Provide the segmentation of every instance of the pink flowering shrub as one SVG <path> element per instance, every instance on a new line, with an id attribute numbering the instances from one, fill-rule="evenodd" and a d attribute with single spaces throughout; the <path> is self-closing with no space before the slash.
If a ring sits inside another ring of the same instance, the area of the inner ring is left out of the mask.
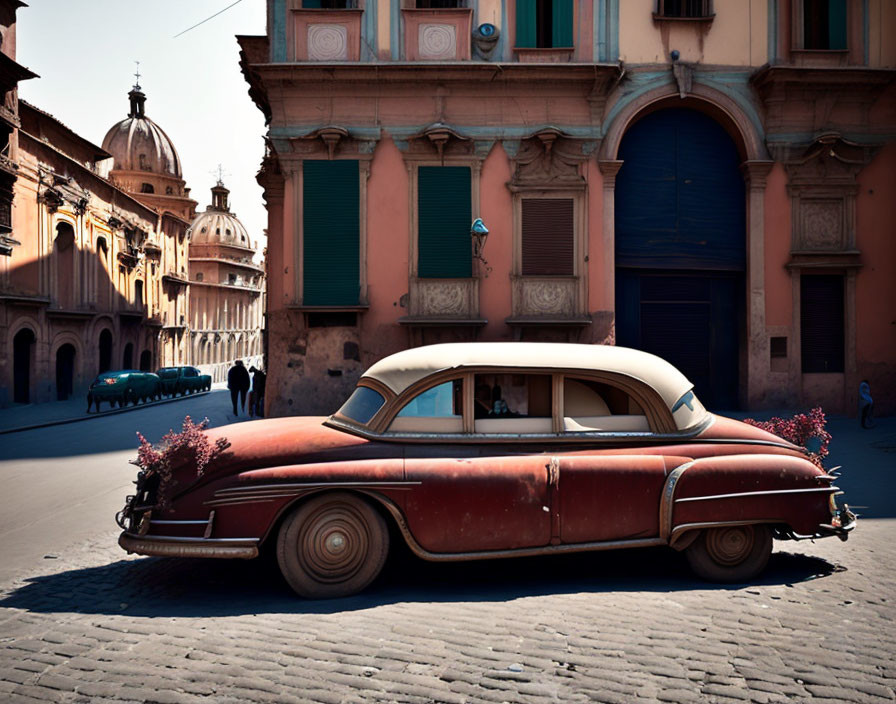
<path id="1" fill-rule="evenodd" d="M 171 430 L 163 436 L 158 446 L 153 446 L 141 433 L 137 433 L 140 443 L 135 464 L 143 470 L 145 481 L 158 476 L 157 504 L 164 509 L 169 508 L 172 491 L 177 482 L 173 479 L 173 469 L 191 465 L 197 478 L 202 476 L 209 463 L 223 452 L 230 445 L 225 438 L 219 438 L 212 444 L 204 432 L 208 425 L 208 418 L 203 419 L 199 424 L 194 424 L 189 416 L 185 416 L 180 433 Z"/>
<path id="2" fill-rule="evenodd" d="M 822 463 L 828 452 L 831 436 L 825 429 L 826 423 L 825 415 L 820 407 L 815 407 L 806 414 L 796 414 L 790 419 L 774 417 L 767 421 L 757 421 L 753 419 L 745 419 L 744 422 L 772 433 L 805 449 L 810 460 L 818 466 L 823 467 Z"/>

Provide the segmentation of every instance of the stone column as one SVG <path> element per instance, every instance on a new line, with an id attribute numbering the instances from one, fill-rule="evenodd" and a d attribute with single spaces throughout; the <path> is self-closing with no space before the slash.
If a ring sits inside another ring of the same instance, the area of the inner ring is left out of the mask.
<path id="1" fill-rule="evenodd" d="M 765 323 L 766 315 L 764 263 L 764 201 L 767 178 L 775 162 L 767 160 L 750 160 L 743 163 L 741 167 L 746 187 L 746 214 L 747 262 L 746 280 L 747 292 L 746 337 L 747 341 L 746 360 L 742 360 L 741 380 L 739 401 L 745 408 L 754 408 L 761 405 L 766 394 L 770 370 L 769 351 L 769 342 Z"/>

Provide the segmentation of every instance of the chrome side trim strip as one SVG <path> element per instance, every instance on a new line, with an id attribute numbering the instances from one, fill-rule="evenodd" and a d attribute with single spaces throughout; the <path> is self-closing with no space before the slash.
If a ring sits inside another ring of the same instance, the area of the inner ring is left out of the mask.
<path id="1" fill-rule="evenodd" d="M 708 528 L 724 527 L 776 523 L 776 521 L 764 520 L 743 520 L 741 521 L 701 522 L 697 523 L 681 524 L 674 527 L 671 531 L 670 538 L 670 542 L 673 542 L 683 533 L 693 530 L 700 530 Z"/>
<path id="2" fill-rule="evenodd" d="M 145 540 L 150 540 L 163 542 L 206 543 L 249 543 L 254 544 L 258 542 L 259 538 L 240 537 L 242 538 L 215 538 L 193 537 L 165 536 L 148 534 L 139 537 Z"/>
<path id="3" fill-rule="evenodd" d="M 163 520 L 151 520 L 150 523 L 156 525 L 207 525 L 208 520 Z"/>
<path id="4" fill-rule="evenodd" d="M 420 485 L 420 481 L 349 481 L 345 482 L 319 482 L 279 483 L 242 487 L 232 487 L 218 490 L 214 493 L 216 497 L 225 495 L 264 491 L 302 490 L 306 489 L 336 487 L 365 487 L 370 486 L 399 488 Z"/>
<path id="5" fill-rule="evenodd" d="M 681 477 L 696 461 L 692 460 L 676 467 L 668 476 L 665 483 L 661 499 L 659 521 L 660 537 L 664 544 L 669 542 L 671 538 L 675 488 Z"/>
<path id="6" fill-rule="evenodd" d="M 223 506 L 265 502 L 283 498 L 294 498 L 306 492 L 324 489 L 339 488 L 408 490 L 413 486 L 422 485 L 421 481 L 399 481 L 377 482 L 350 481 L 352 482 L 322 482 L 270 484 L 246 487 L 231 487 L 216 491 L 213 499 L 205 502 L 207 506 Z"/>
<path id="7" fill-rule="evenodd" d="M 679 503 L 720 499 L 775 495 L 787 494 L 810 493 L 822 492 L 829 493 L 838 490 L 838 487 L 831 486 L 831 487 L 797 489 L 774 490 L 743 492 L 681 498 L 675 499 L 675 503 Z"/>

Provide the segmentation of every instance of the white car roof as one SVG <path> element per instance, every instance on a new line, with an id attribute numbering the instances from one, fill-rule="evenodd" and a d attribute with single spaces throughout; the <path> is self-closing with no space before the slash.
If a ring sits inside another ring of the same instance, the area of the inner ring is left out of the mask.
<path id="1" fill-rule="evenodd" d="M 694 386 L 677 368 L 659 357 L 642 351 L 616 346 L 563 343 L 515 342 L 484 342 L 480 343 L 450 343 L 418 347 L 396 353 L 377 362 L 366 371 L 362 378 L 370 378 L 382 383 L 398 395 L 417 381 L 439 371 L 477 366 L 542 369 L 546 371 L 573 369 L 614 372 L 639 380 L 656 390 L 670 409 Z"/>

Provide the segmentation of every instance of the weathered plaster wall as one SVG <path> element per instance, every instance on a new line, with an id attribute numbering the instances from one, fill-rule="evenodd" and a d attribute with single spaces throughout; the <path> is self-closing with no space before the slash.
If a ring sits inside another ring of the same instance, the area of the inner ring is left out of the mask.
<path id="1" fill-rule="evenodd" d="M 775 164 L 768 176 L 765 197 L 765 278 L 766 304 L 766 323 L 769 328 L 790 328 L 792 319 L 792 280 L 786 265 L 790 258 L 791 244 L 791 209 L 790 198 L 787 192 L 787 176 L 781 164 Z M 788 340 L 790 348 L 793 340 Z"/>
<path id="2" fill-rule="evenodd" d="M 586 194 L 587 211 L 586 216 L 587 251 L 588 260 L 585 264 L 588 283 L 588 309 L 593 321 L 583 336 L 582 342 L 605 343 L 615 342 L 615 285 L 614 280 L 615 256 L 605 248 L 603 224 L 604 210 L 603 178 L 595 160 L 589 160 L 585 165 L 588 188 Z"/>
<path id="3" fill-rule="evenodd" d="M 894 234 L 894 204 L 896 200 L 896 144 L 891 143 L 881 151 L 858 176 L 859 190 L 857 198 L 857 244 L 862 253 L 863 268 L 859 272 L 856 283 L 857 369 L 859 379 L 867 378 L 871 385 L 877 411 L 882 414 L 896 412 L 896 371 L 893 364 L 896 359 L 896 302 L 892 293 L 896 275 L 896 238 Z"/>
<path id="4" fill-rule="evenodd" d="M 483 339 L 504 340 L 511 338 L 511 332 L 504 322 L 511 308 L 511 294 L 510 279 L 512 268 L 512 196 L 506 185 L 511 178 L 510 162 L 504 149 L 500 144 L 496 144 L 483 164 L 481 176 L 481 205 L 480 214 L 489 229 L 489 238 L 482 254 L 492 268 L 487 278 L 480 278 L 480 315 L 490 321 L 481 334 Z"/>
<path id="5" fill-rule="evenodd" d="M 384 136 L 376 147 L 367 185 L 367 270 L 369 310 L 362 314 L 362 361 L 365 367 L 383 357 L 408 345 L 407 332 L 398 325 L 398 319 L 407 314 L 408 273 L 409 269 L 409 198 L 408 171 L 401 154 L 390 137 Z"/>
<path id="6" fill-rule="evenodd" d="M 627 0 L 619 3 L 620 26 L 626 29 L 620 33 L 620 55 L 625 63 L 667 63 L 671 50 L 679 50 L 681 61 L 721 65 L 760 66 L 768 61 L 768 0 L 714 0 L 715 18 L 710 22 L 654 22 L 655 0 Z"/>

